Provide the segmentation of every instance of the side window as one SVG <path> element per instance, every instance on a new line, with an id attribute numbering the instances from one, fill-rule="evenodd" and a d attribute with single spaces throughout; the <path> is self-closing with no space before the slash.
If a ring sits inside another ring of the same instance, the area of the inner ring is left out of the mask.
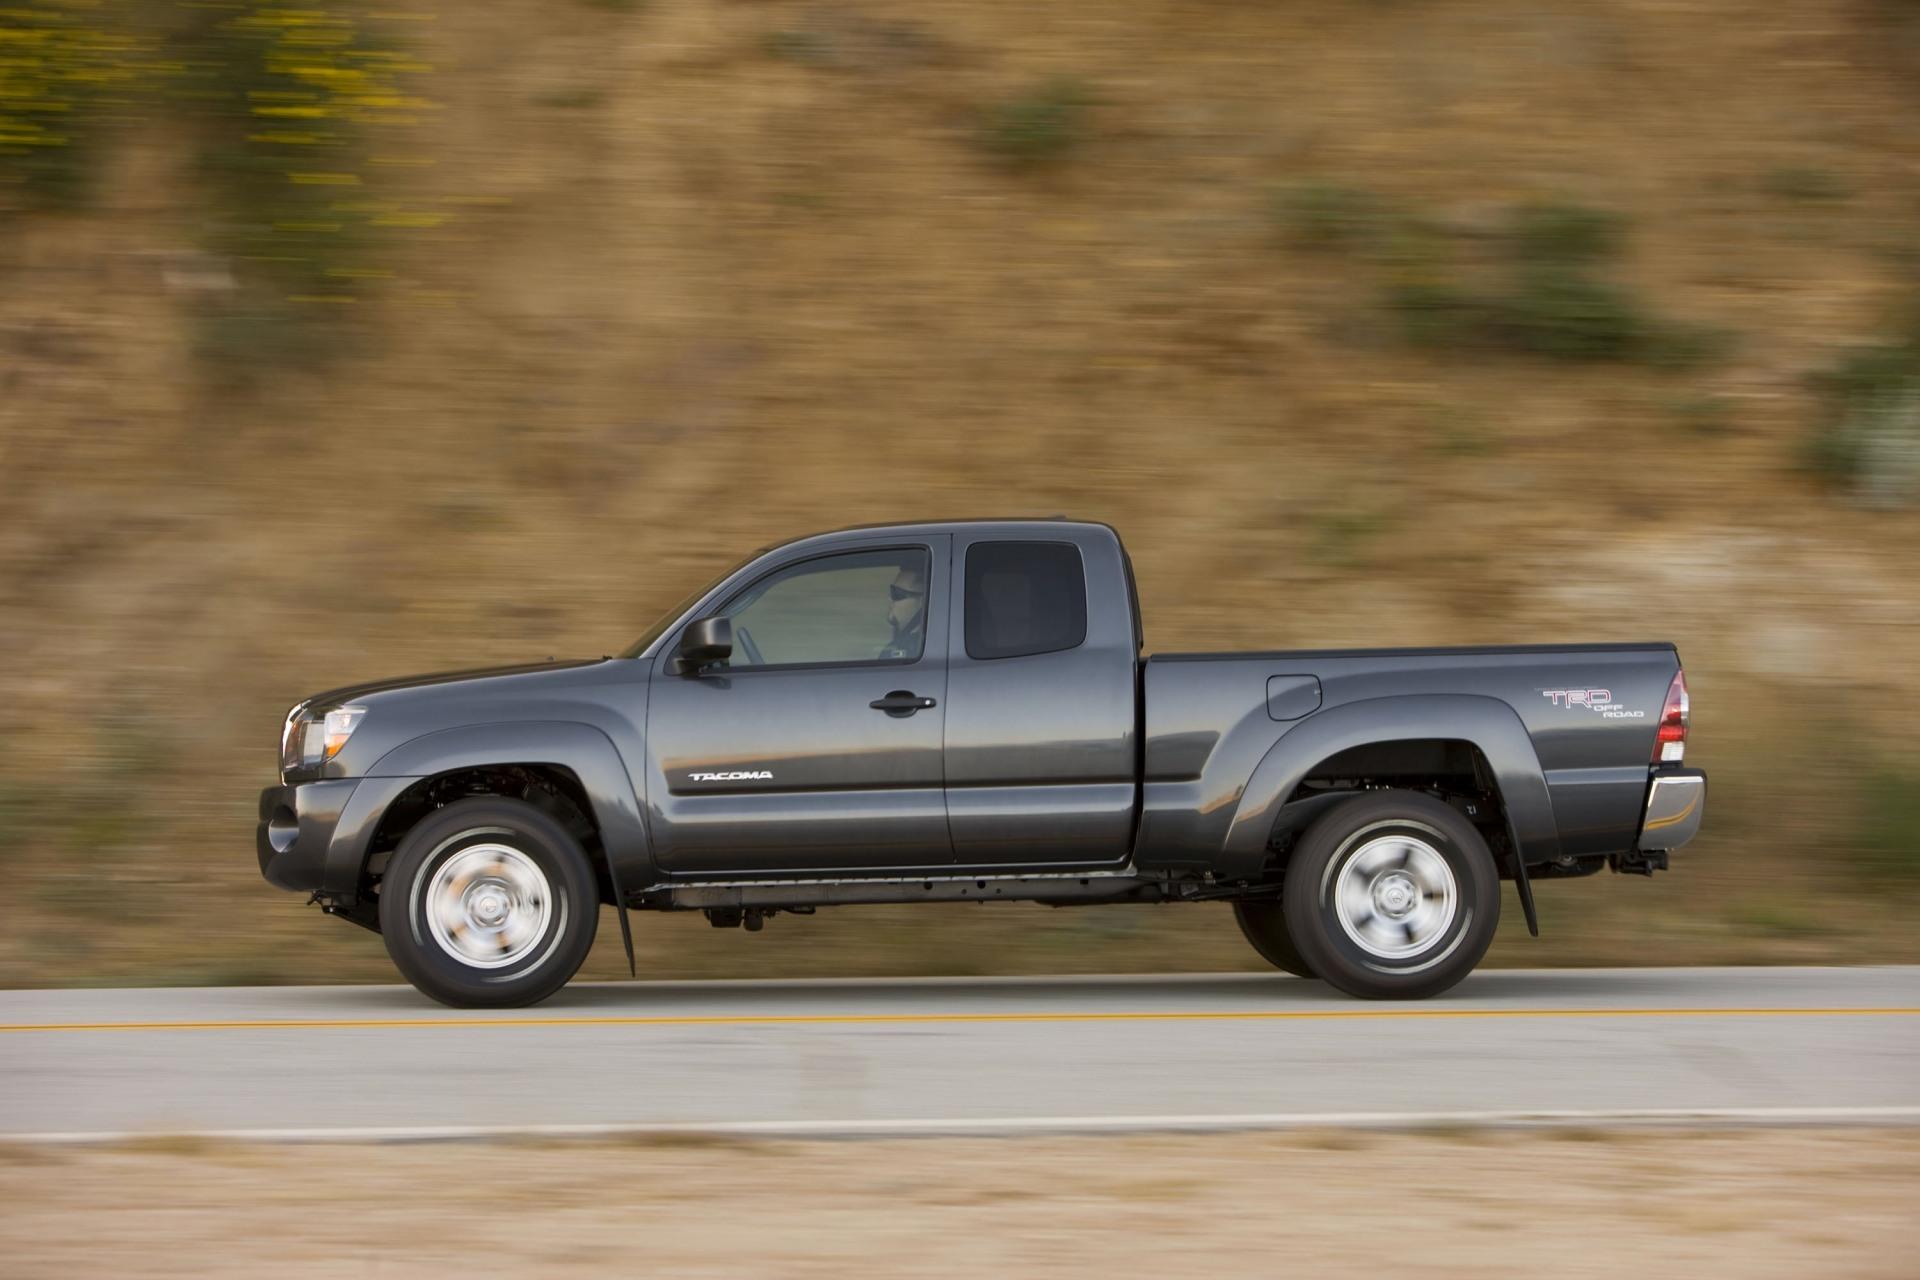
<path id="1" fill-rule="evenodd" d="M 733 622 L 734 647 L 729 666 L 735 669 L 774 665 L 918 660 L 924 650 L 929 560 L 926 549 L 902 548 L 827 556 L 793 565 L 751 585 L 719 611 Z"/>
<path id="2" fill-rule="evenodd" d="M 1087 612 L 1085 573 L 1079 549 L 1065 542 L 978 542 L 968 549 L 965 571 L 965 646 L 969 658 L 997 659 L 1074 649 L 1086 640 Z"/>

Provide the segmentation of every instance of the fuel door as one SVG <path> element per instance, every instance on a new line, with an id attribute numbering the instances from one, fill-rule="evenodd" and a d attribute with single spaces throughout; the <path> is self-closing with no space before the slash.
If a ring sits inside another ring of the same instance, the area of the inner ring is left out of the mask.
<path id="1" fill-rule="evenodd" d="M 1320 683 L 1314 675 L 1274 675 L 1267 681 L 1267 710 L 1271 719 L 1283 722 L 1299 719 L 1317 710 L 1321 706 L 1322 696 Z"/>

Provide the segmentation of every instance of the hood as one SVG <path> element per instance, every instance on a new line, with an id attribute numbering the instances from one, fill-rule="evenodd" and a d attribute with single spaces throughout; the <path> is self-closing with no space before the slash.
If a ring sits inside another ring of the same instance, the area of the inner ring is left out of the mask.
<path id="1" fill-rule="evenodd" d="M 606 658 L 543 661 L 542 662 L 421 674 L 340 687 L 317 694 L 306 700 L 302 705 L 312 710 L 324 709 L 378 698 L 382 695 L 448 685 L 506 677 L 530 675 L 596 666 L 610 660 Z"/>

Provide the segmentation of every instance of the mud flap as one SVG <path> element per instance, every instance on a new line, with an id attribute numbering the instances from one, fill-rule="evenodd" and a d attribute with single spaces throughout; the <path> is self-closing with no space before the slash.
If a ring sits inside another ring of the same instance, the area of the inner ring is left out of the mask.
<path id="1" fill-rule="evenodd" d="M 606 856 L 603 851 L 611 895 L 615 907 L 623 944 L 631 976 L 637 977 L 637 969 L 628 916 L 628 908 L 613 859 Z"/>
<path id="2" fill-rule="evenodd" d="M 1511 855 L 1513 871 L 1513 879 L 1530 935 L 1537 938 L 1539 931 L 1536 908 L 1526 864 L 1521 856 L 1516 852 Z"/>
<path id="3" fill-rule="evenodd" d="M 626 904 L 622 901 L 616 901 L 616 907 L 625 953 L 629 963 L 630 975 L 637 978 L 637 969 L 631 936 Z"/>

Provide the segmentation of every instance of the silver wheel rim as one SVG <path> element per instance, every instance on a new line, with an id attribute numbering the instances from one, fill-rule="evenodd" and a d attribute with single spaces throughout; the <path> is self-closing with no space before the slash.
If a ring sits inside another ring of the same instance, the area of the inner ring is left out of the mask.
<path id="1" fill-rule="evenodd" d="M 545 935 L 553 913 L 553 895 L 546 875 L 528 855 L 505 845 L 487 843 L 465 847 L 442 862 L 434 872 L 424 895 L 424 913 L 430 935 L 445 953 L 465 965 L 486 969 L 500 969 L 525 959 Z"/>
<path id="2" fill-rule="evenodd" d="M 1458 913 L 1459 893 L 1451 866 L 1435 847 L 1411 835 L 1399 834 L 1372 839 L 1357 850 L 1342 865 L 1333 889 L 1333 907 L 1345 935 L 1368 954 L 1384 959 L 1404 959 L 1420 955 L 1446 936 Z"/>

